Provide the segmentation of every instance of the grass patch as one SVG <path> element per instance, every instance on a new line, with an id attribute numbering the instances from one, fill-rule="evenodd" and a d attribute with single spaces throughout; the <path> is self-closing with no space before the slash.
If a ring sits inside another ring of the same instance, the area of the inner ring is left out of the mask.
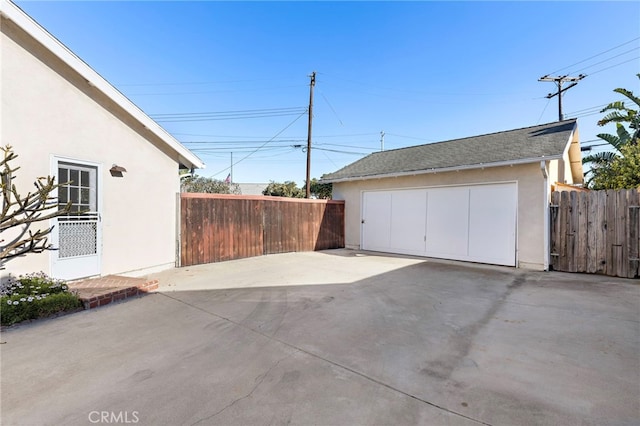
<path id="1" fill-rule="evenodd" d="M 6 283 L 0 288 L 0 324 L 4 326 L 15 324 L 27 320 L 42 318 L 77 309 L 83 306 L 76 293 L 70 291 L 64 281 L 51 278 L 43 273 L 37 273 L 16 277 L 10 277 Z"/>

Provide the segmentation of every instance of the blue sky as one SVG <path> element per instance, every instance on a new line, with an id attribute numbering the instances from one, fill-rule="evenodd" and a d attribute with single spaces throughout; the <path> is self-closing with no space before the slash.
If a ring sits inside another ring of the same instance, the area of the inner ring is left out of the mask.
<path id="1" fill-rule="evenodd" d="M 542 75 L 588 75 L 562 97 L 565 117 L 579 117 L 580 138 L 587 145 L 597 145 L 596 134 L 615 130 L 596 126 L 601 107 L 622 97 L 612 92 L 618 86 L 640 93 L 640 24 L 640 2 L 172 2 L 16 1 L 19 6 L 208 164 L 199 174 L 224 179 L 229 172 L 232 152 L 234 182 L 304 181 L 307 158 L 300 145 L 306 145 L 309 74 L 316 70 L 311 177 L 319 177 L 380 149 L 380 131 L 385 131 L 384 146 L 389 149 L 525 127 L 558 120 L 557 98 L 545 98 L 556 86 L 538 81 Z M 595 146 L 592 153 L 608 147 Z"/>

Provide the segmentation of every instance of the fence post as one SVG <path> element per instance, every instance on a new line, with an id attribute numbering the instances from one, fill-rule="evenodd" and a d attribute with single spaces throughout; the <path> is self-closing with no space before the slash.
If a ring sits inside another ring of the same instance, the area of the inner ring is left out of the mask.
<path id="1" fill-rule="evenodd" d="M 640 203 L 639 194 L 637 189 L 631 189 L 628 195 L 628 229 L 627 233 L 628 255 L 628 269 L 627 278 L 634 278 L 640 276 Z"/>
<path id="2" fill-rule="evenodd" d="M 589 233 L 588 224 L 589 216 L 587 193 L 581 192 L 576 192 L 578 204 L 577 204 L 578 226 L 576 230 L 576 235 L 575 237 L 577 245 L 576 260 L 576 272 L 587 272 L 588 242 L 588 237 Z"/>
<path id="3" fill-rule="evenodd" d="M 551 201 L 549 219 L 549 230 L 550 234 L 549 241 L 549 253 L 550 257 L 549 262 L 552 270 L 559 270 L 559 258 L 560 254 L 559 241 L 559 235 L 560 229 L 559 222 L 560 192 L 554 191 L 551 195 Z"/>

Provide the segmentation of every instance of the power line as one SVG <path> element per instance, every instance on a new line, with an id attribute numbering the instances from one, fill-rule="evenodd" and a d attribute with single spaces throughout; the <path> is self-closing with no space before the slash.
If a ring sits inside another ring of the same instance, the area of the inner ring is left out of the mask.
<path id="1" fill-rule="evenodd" d="M 164 122 L 171 121 L 194 121 L 215 120 L 238 119 L 258 118 L 273 117 L 291 115 L 295 115 L 299 113 L 306 112 L 306 110 L 302 111 L 298 110 L 298 111 L 283 112 L 277 113 L 267 113 L 245 114 L 236 114 L 201 116 L 170 117 L 164 117 L 154 118 L 155 121 L 160 121 Z"/>
<path id="2" fill-rule="evenodd" d="M 220 171 L 210 176 L 211 177 L 215 176 L 226 171 L 230 169 L 234 166 L 248 158 L 256 152 L 263 148 L 265 146 L 276 138 L 290 127 L 302 117 L 306 114 L 306 110 L 292 121 L 269 140 L 265 142 L 259 147 L 231 165 L 230 167 L 227 167 Z"/>
<path id="3" fill-rule="evenodd" d="M 420 137 L 409 136 L 397 134 L 393 133 L 385 132 L 386 135 L 399 137 L 404 138 L 417 140 L 425 142 L 433 142 L 435 141 L 431 139 L 427 139 Z"/>
<path id="4" fill-rule="evenodd" d="M 592 111 L 594 112 L 578 114 L 574 115 L 567 115 L 567 117 L 576 118 L 582 118 L 592 116 L 601 113 L 598 111 Z"/>
<path id="5" fill-rule="evenodd" d="M 313 146 L 319 145 L 322 146 L 334 146 L 346 148 L 366 149 L 367 149 L 367 147 L 352 145 L 337 144 L 327 143 L 320 143 Z"/>
<path id="6" fill-rule="evenodd" d="M 291 88 L 295 88 L 304 87 L 301 85 L 290 85 L 286 86 L 260 87 L 255 88 L 235 89 L 224 89 L 220 90 L 200 91 L 176 92 L 164 92 L 142 93 L 128 93 L 127 96 L 161 96 L 184 95 L 199 95 L 217 93 L 251 92 L 252 91 L 263 91 L 278 90 Z"/>
<path id="7" fill-rule="evenodd" d="M 536 124 L 539 124 L 541 119 L 549 104 L 551 100 L 551 98 L 548 98 L 547 102 L 540 115 L 538 119 Z"/>
<path id="8" fill-rule="evenodd" d="M 323 92 L 319 90 L 320 94 L 331 110 L 334 114 L 341 126 L 344 124 L 333 107 L 327 98 L 323 93 Z"/>
<path id="9" fill-rule="evenodd" d="M 348 151 L 337 150 L 325 148 L 314 147 L 313 149 L 316 150 L 331 152 L 338 153 L 347 154 L 358 155 L 362 156 L 365 155 L 369 155 L 369 153 L 365 153 Z"/>
<path id="10" fill-rule="evenodd" d="M 262 142 L 257 140 L 235 140 L 227 141 L 221 140 L 219 141 L 181 141 L 181 143 L 186 144 L 219 144 L 242 144 L 251 143 L 253 144 Z M 286 143 L 284 144 L 304 142 L 303 139 L 280 139 L 272 141 L 274 143 Z"/>
<path id="11" fill-rule="evenodd" d="M 154 121 L 165 123 L 188 122 L 218 121 L 231 120 L 253 119 L 264 118 L 270 118 L 290 116 L 297 115 L 294 113 L 283 113 L 281 114 L 255 115 L 249 116 L 237 116 L 219 117 L 197 118 L 171 119 L 157 119 Z M 305 112 L 302 114 L 306 114 L 306 110 Z"/>
<path id="12" fill-rule="evenodd" d="M 594 75 L 601 72 L 624 64 L 630 62 L 634 60 L 640 59 L 640 55 L 639 57 L 632 58 L 626 61 L 601 69 L 597 71 L 591 72 L 590 75 Z"/>
<path id="13" fill-rule="evenodd" d="M 589 60 L 602 55 L 618 48 L 624 46 L 640 39 L 640 37 L 637 37 L 633 39 L 604 51 L 585 59 L 565 67 L 549 73 L 546 75 L 555 74 L 561 71 L 582 63 L 583 63 Z"/>
<path id="14" fill-rule="evenodd" d="M 246 151 L 261 147 L 262 146 L 228 145 L 219 146 L 214 142 L 193 142 L 197 144 L 213 144 L 213 146 L 195 147 L 189 149 L 195 152 L 231 152 L 229 151 L 237 152 Z M 293 140 L 293 139 L 288 142 L 278 141 L 271 141 L 271 146 L 263 148 L 261 149 L 268 149 L 272 150 L 281 149 L 285 149 L 290 147 L 297 148 L 303 147 L 304 140 Z M 329 149 L 319 147 L 331 146 L 343 148 L 351 148 L 368 150 L 372 152 L 372 150 L 367 147 L 352 145 L 325 143 L 312 143 L 312 149 L 322 149 L 327 150 Z M 282 143 L 285 145 L 272 145 L 275 143 Z M 255 141 L 249 141 L 246 143 L 255 143 Z M 350 151 L 346 151 L 344 152 L 353 153 Z"/>
<path id="15" fill-rule="evenodd" d="M 599 62 L 597 62 L 593 64 L 579 70 L 575 71 L 577 73 L 581 72 L 597 65 L 610 61 L 610 60 L 624 55 L 631 52 L 636 52 L 639 50 L 636 48 L 629 50 Z"/>
<path id="16" fill-rule="evenodd" d="M 181 133 L 173 133 L 173 135 L 195 136 L 208 137 L 213 137 L 236 138 L 246 138 L 265 139 L 269 137 L 264 136 L 253 136 L 225 135 L 203 134 Z M 379 133 L 358 133 L 354 134 L 340 134 L 328 135 L 314 136 L 314 138 L 325 138 L 348 137 L 373 136 L 377 136 Z M 305 136 L 294 136 L 297 138 L 306 138 L 306 134 Z"/>
<path id="17" fill-rule="evenodd" d="M 150 83 L 133 83 L 117 84 L 117 86 L 128 87 L 153 86 L 178 86 L 201 85 L 223 84 L 236 83 L 256 82 L 271 81 L 275 81 L 290 80 L 282 78 L 278 79 L 269 79 L 264 78 L 260 79 L 254 79 L 232 80 L 225 80 L 202 82 L 172 82 Z"/>
<path id="18" fill-rule="evenodd" d="M 572 115 L 581 113 L 589 111 L 596 109 L 600 109 L 608 105 L 610 103 L 607 103 L 603 104 L 586 108 L 585 108 L 581 110 L 577 110 L 570 113 L 568 113 L 568 115 Z"/>
<path id="19" fill-rule="evenodd" d="M 586 117 L 602 113 L 603 108 L 610 104 L 610 103 L 603 104 L 575 111 L 571 113 L 567 114 L 567 116 L 575 118 L 579 118 Z M 626 100 L 622 99 L 618 102 L 623 102 Z"/>
<path id="20" fill-rule="evenodd" d="M 171 115 L 161 116 L 155 115 L 151 117 L 158 122 L 184 122 L 207 121 L 232 120 L 237 119 L 245 119 L 268 118 L 296 115 L 300 113 L 306 113 L 306 108 L 291 108 L 293 109 L 267 110 L 255 112 L 237 112 L 207 113 L 192 113 L 189 115 Z"/>
<path id="21" fill-rule="evenodd" d="M 215 115 L 238 114 L 245 114 L 273 112 L 286 111 L 293 111 L 303 109 L 306 107 L 281 107 L 279 108 L 253 109 L 241 110 L 218 111 L 204 112 L 194 112 L 172 113 L 159 113 L 149 114 L 149 116 L 153 118 L 158 117 L 170 117 L 177 116 L 175 117 L 190 116 Z"/>
<path id="22" fill-rule="evenodd" d="M 363 82 L 341 77 L 337 75 L 322 73 L 317 73 L 323 75 L 327 75 L 336 79 L 356 85 L 385 91 L 409 94 L 415 94 L 431 96 L 490 96 L 495 93 L 480 93 L 458 92 L 428 92 L 418 91 L 414 89 L 399 89 L 388 87 L 378 86 Z M 383 96 L 374 93 L 366 92 L 360 92 L 378 96 Z M 508 95 L 513 93 L 502 93 L 499 95 Z M 323 83 L 327 81 L 319 80 Z"/>
<path id="23" fill-rule="evenodd" d="M 326 152 L 322 151 L 322 153 L 327 159 L 329 161 L 337 168 L 341 167 L 339 166 L 330 158 Z"/>
<path id="24" fill-rule="evenodd" d="M 194 148 L 189 150 L 196 152 L 242 152 L 242 151 L 246 152 L 258 148 L 265 150 L 270 149 L 268 150 L 287 149 L 296 145 L 286 145 L 284 146 L 274 146 L 266 147 L 254 146 L 232 147 L 234 146 L 216 147 Z"/>
<path id="25" fill-rule="evenodd" d="M 289 150 L 281 152 L 271 153 L 265 153 L 265 155 L 255 155 L 250 158 L 246 160 L 247 162 L 251 161 L 260 160 L 265 161 L 262 159 L 268 158 L 272 158 L 285 156 L 296 151 L 294 148 L 290 148 Z M 231 152 L 235 153 L 236 151 L 232 151 L 211 153 L 205 154 L 210 157 L 215 157 L 221 159 L 226 159 L 228 162 L 229 154 Z M 281 159 L 277 161 L 281 161 Z"/>

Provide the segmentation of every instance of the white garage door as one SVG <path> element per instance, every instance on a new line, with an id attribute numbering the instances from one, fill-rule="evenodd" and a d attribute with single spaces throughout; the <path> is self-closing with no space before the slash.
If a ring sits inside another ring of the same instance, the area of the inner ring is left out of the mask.
<path id="1" fill-rule="evenodd" d="M 363 193 L 362 248 L 367 250 L 416 255 L 503 265 L 515 266 L 517 188 L 515 183 L 385 191 L 368 191 Z"/>

